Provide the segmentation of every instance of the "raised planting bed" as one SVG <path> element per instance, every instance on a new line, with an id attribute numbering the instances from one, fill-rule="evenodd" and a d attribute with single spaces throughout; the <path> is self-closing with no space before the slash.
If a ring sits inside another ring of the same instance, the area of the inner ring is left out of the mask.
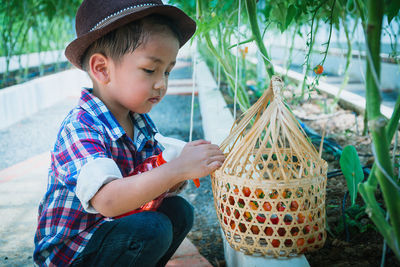
<path id="1" fill-rule="evenodd" d="M 90 80 L 85 72 L 75 69 L 70 69 L 68 70 L 38 78 L 30 81 L 5 88 L 0 90 L 0 129 L 3 129 L 36 112 L 42 109 L 53 105 L 69 96 L 79 96 L 81 88 L 87 86 L 91 86 Z"/>
<path id="2" fill-rule="evenodd" d="M 57 50 L 53 51 L 50 51 L 12 56 L 12 58 L 0 57 L 0 88 L 4 88 L 24 82 L 34 79 L 38 77 L 51 74 L 65 70 L 71 67 L 71 65 L 66 58 L 63 50 Z M 8 69 L 6 68 L 7 64 L 8 59 Z"/>

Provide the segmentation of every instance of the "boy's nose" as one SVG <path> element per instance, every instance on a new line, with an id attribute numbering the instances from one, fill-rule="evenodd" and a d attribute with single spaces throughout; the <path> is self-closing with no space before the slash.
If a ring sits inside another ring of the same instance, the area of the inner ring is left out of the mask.
<path id="1" fill-rule="evenodd" d="M 166 90 L 168 81 L 167 77 L 163 77 L 157 81 L 154 87 L 155 87 L 156 90 Z"/>

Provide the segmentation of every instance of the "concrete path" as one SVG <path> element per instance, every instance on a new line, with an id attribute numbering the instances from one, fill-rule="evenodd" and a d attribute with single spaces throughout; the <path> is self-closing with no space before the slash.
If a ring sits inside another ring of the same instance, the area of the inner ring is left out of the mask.
<path id="1" fill-rule="evenodd" d="M 62 102 L 21 121 L 4 130 L 0 131 L 0 154 L 1 158 L 0 169 L 0 266 L 32 266 L 33 238 L 36 226 L 38 204 L 45 191 L 47 182 L 47 175 L 50 159 L 49 151 L 54 143 L 59 124 L 68 112 L 77 102 L 78 96 L 66 99 Z M 151 115 L 163 135 L 171 136 L 186 140 L 189 133 L 189 119 L 192 88 L 191 77 L 191 64 L 189 58 L 181 57 L 178 63 L 176 69 L 172 72 L 169 93 L 161 103 L 153 110 Z M 185 240 L 167 266 L 212 266 L 201 254 L 189 240 Z M 197 106 L 197 113 L 194 128 L 194 138 L 200 138 L 202 133 L 201 120 Z"/>

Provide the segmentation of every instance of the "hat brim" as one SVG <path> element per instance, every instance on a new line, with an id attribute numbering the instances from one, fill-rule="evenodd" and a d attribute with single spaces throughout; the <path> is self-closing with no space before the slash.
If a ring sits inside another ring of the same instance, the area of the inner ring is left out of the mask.
<path id="1" fill-rule="evenodd" d="M 126 15 L 120 18 L 116 19 L 100 28 L 91 31 L 72 41 L 65 49 L 65 55 L 70 62 L 79 69 L 82 69 L 82 57 L 85 52 L 92 43 L 106 34 L 119 27 L 152 14 L 159 14 L 171 18 L 175 23 L 181 34 L 180 47 L 182 47 L 193 35 L 196 29 L 196 23 L 191 18 L 178 8 L 170 5 L 158 5 L 160 6 L 141 7 Z"/>

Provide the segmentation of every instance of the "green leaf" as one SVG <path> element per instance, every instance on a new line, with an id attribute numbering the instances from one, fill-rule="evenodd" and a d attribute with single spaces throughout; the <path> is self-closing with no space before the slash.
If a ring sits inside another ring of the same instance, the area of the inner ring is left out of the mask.
<path id="1" fill-rule="evenodd" d="M 393 18 L 398 15 L 400 8 L 400 1 L 396 0 L 388 0 L 386 1 L 385 2 L 385 13 L 387 16 L 388 24 L 390 24 Z"/>
<path id="2" fill-rule="evenodd" d="M 282 3 L 278 3 L 278 4 L 274 6 L 272 11 L 271 16 L 273 21 L 277 22 L 278 26 L 282 33 L 285 29 L 286 13 L 286 9 L 284 4 Z"/>
<path id="3" fill-rule="evenodd" d="M 351 201 L 352 205 L 354 205 L 357 196 L 358 188 L 359 183 L 363 180 L 364 176 L 360 161 L 356 149 L 352 146 L 346 146 L 343 150 L 340 160 L 341 169 L 345 177 L 347 184 L 348 189 L 350 193 Z"/>
<path id="4" fill-rule="evenodd" d="M 295 6 L 294 5 L 290 5 L 287 10 L 285 26 L 285 29 L 287 29 L 287 28 L 290 24 L 293 19 L 297 13 L 297 10 Z"/>

